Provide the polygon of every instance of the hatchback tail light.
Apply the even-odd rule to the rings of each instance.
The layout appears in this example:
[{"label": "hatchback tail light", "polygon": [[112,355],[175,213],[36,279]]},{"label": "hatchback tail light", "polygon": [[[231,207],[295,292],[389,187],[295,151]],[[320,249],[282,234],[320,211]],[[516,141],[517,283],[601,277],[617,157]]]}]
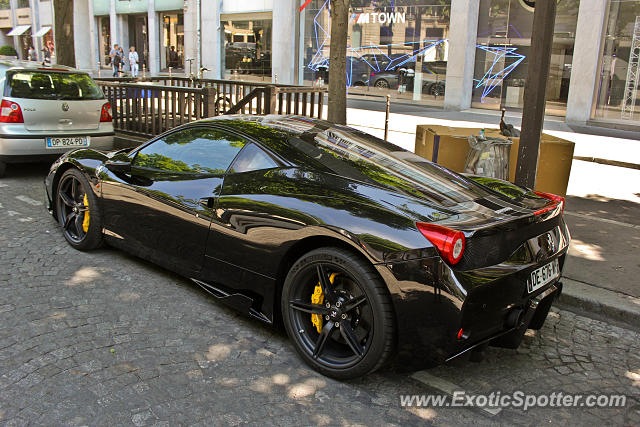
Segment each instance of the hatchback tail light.
[{"label": "hatchback tail light", "polygon": [[561,212],[563,213],[565,205],[565,198],[554,194],[535,191],[532,192],[540,197],[553,201],[554,204],[546,207],[534,212],[534,215],[540,215],[548,212],[555,209],[559,206],[561,207]]},{"label": "hatchback tail light", "polygon": [[106,102],[102,107],[100,119],[100,122],[112,122],[112,111],[111,106],[109,102]]},{"label": "hatchback tail light", "polygon": [[417,227],[422,234],[437,248],[441,256],[452,265],[458,263],[462,257],[465,246],[465,235],[460,231],[433,224],[423,223],[416,223]]},{"label": "hatchback tail light", "polygon": [[0,103],[0,123],[24,123],[23,115],[20,107],[17,103],[4,99]]}]

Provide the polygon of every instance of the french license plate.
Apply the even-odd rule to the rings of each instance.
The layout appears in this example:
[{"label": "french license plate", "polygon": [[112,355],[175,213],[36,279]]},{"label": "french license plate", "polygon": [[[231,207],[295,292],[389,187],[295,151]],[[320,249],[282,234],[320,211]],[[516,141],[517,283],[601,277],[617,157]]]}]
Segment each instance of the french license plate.
[{"label": "french license plate", "polygon": [[80,136],[78,137],[46,137],[46,147],[51,149],[56,148],[79,147],[85,147],[89,146],[90,141],[90,137],[86,136]]},{"label": "french license plate", "polygon": [[560,273],[559,268],[558,260],[556,259],[551,262],[531,272],[530,276],[527,282],[528,292],[530,293],[544,286],[552,281],[558,277]]}]

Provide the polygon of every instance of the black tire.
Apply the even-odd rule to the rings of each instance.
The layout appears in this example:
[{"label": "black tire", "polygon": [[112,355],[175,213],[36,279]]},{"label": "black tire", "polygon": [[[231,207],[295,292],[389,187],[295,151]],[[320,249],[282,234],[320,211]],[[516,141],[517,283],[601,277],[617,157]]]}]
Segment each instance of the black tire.
[{"label": "black tire", "polygon": [[[394,345],[394,315],[388,290],[379,277],[373,266],[347,250],[330,247],[315,249],[301,257],[291,268],[285,280],[282,293],[281,306],[284,326],[297,351],[308,365],[324,375],[338,379],[349,379],[363,376],[383,366],[390,358]],[[311,296],[315,288],[320,282],[320,277],[324,277],[322,288],[324,301],[320,304],[311,304]],[[320,315],[322,320],[321,325],[313,325],[311,318],[312,313]]]},{"label": "black tire", "polygon": [[[58,221],[62,229],[64,237],[71,246],[78,250],[85,251],[100,247],[102,243],[102,220],[96,196],[91,189],[88,181],[82,172],[72,167],[63,174],[56,189],[55,196],[56,210]],[[86,222],[88,220],[88,226],[85,230]],[[85,205],[84,195],[87,199]]]},{"label": "black tire", "polygon": [[0,161],[0,178],[4,177],[6,170],[6,163]]}]

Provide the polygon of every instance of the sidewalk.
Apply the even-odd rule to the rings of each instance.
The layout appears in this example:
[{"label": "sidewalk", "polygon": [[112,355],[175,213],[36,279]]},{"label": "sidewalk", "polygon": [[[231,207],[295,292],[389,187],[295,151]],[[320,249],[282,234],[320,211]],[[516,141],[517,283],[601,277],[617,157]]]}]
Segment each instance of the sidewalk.
[{"label": "sidewalk", "polygon": [[[591,134],[576,132],[560,119],[548,118],[544,124],[545,132],[575,142],[574,158],[567,192],[565,218],[572,234],[572,242],[563,273],[564,292],[557,304],[567,309],[595,318],[605,318],[640,329],[640,141],[628,137],[640,138],[640,135],[618,130],[579,128]],[[390,115],[388,140],[408,150],[414,151],[416,125],[426,124],[463,127],[499,127],[500,113],[470,111],[460,112],[420,109],[410,106],[394,106]],[[349,102],[351,107],[363,107],[367,108],[348,108],[347,121],[349,125],[380,137],[384,136],[384,111],[371,111],[379,107],[367,101]],[[609,160],[634,165],[639,168],[621,167],[603,163]],[[520,123],[520,117],[507,115],[506,121],[515,125]],[[575,159],[575,157],[602,159],[600,163]]]}]

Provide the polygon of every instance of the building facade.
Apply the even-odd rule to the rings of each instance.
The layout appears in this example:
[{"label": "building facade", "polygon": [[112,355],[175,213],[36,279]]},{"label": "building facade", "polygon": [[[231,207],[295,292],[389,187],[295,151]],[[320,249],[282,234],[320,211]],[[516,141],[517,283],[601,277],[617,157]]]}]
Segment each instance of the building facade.
[{"label": "building facade", "polygon": [[27,59],[30,47],[34,48],[38,60],[42,61],[44,57],[43,48],[47,48],[55,57],[55,50],[53,32],[53,8],[51,0],[0,0],[0,46],[12,46],[20,59]]},{"label": "building facade", "polygon": [[[471,108],[522,110],[526,73],[535,72],[536,64],[528,63],[534,10],[523,0],[351,0],[347,54],[347,88],[351,96],[377,97],[390,94],[395,102],[404,102],[455,110]],[[136,47],[147,70],[152,73],[197,73],[202,66],[206,77],[298,84],[327,84],[331,21],[328,0],[76,0],[76,34],[91,34],[89,38],[75,36],[78,67],[94,70],[109,66],[109,49],[115,43]],[[640,51],[640,1],[622,0],[558,0],[547,95],[547,114],[563,116],[571,123],[595,122],[617,126],[640,125],[640,74],[638,70]]]}]

